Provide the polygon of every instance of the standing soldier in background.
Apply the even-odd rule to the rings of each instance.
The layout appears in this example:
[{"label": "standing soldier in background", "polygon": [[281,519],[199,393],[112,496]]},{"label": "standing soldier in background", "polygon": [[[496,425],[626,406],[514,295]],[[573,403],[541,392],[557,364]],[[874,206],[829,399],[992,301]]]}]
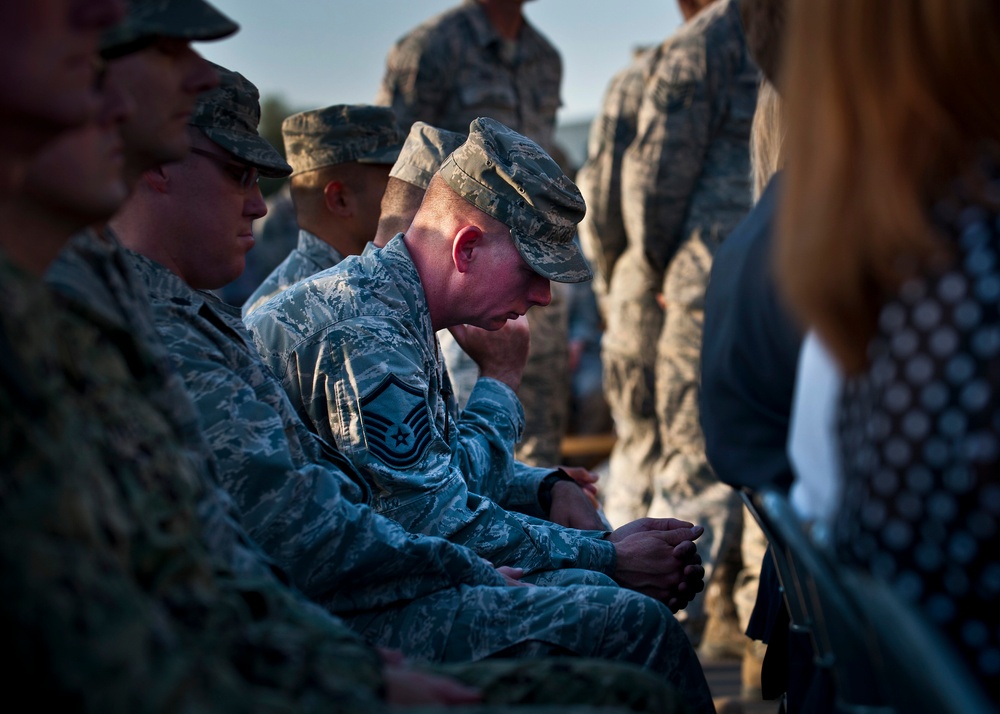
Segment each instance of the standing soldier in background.
[{"label": "standing soldier in background", "polygon": [[392,111],[383,107],[360,105],[335,105],[330,107],[299,113],[284,120],[282,128],[287,158],[293,169],[290,186],[299,232],[298,245],[245,302],[244,315],[248,314],[290,285],[337,264],[348,255],[360,254],[375,235],[379,219],[380,205],[391,167],[397,158],[404,139]]},{"label": "standing soldier in background", "polygon": [[655,52],[651,47],[637,47],[634,51],[631,63],[613,76],[605,92],[601,111],[592,121],[588,138],[587,159],[577,174],[576,180],[587,205],[587,213],[579,225],[581,245],[594,273],[592,287],[603,314],[612,274],[616,263],[627,248],[627,238],[622,218],[621,199],[621,163],[623,154],[636,136],[636,124],[645,81],[648,77]]},{"label": "standing soldier in background", "polygon": [[621,203],[621,166],[623,154],[636,136],[636,125],[644,86],[657,53],[653,49],[638,50],[631,64],[611,79],[600,115],[593,122],[588,145],[588,159],[577,178],[589,210],[579,228],[582,246],[595,272],[594,289],[605,323],[602,347],[604,391],[614,422],[617,439],[611,455],[609,477],[602,490],[606,515],[611,523],[627,523],[646,514],[650,503],[652,476],[660,454],[653,394],[654,346],[662,325],[662,312],[655,298],[660,286],[652,277],[639,245],[628,250]]},{"label": "standing soldier in background", "polygon": [[[665,317],[657,348],[655,371],[656,411],[659,427],[661,458],[655,472],[649,516],[670,512],[705,523],[707,542],[703,545],[708,582],[726,536],[736,537],[742,516],[737,495],[713,474],[706,459],[697,406],[704,293],[714,251],[750,209],[748,144],[760,73],[748,54],[737,0],[722,0],[703,9],[661,48],[645,90],[638,120],[637,137],[624,156],[622,173],[623,215],[630,244],[640,246],[654,276],[662,276]],[[701,600],[688,613],[688,634],[698,642],[706,622]]]},{"label": "standing soldier in background", "polygon": [[[551,154],[563,67],[558,52],[522,15],[523,0],[466,0],[460,6],[426,21],[401,39],[388,54],[386,71],[376,103],[391,106],[405,132],[414,121],[423,121],[440,128],[465,134],[472,120],[487,116],[536,141]],[[568,417],[569,387],[567,304],[556,289],[550,306],[532,308],[529,318],[531,347],[518,395],[525,409],[526,427],[516,455],[519,460],[532,465],[547,466],[561,461],[560,445]],[[448,335],[442,335],[442,347],[460,405],[467,396],[475,379],[467,378],[471,362]]]}]

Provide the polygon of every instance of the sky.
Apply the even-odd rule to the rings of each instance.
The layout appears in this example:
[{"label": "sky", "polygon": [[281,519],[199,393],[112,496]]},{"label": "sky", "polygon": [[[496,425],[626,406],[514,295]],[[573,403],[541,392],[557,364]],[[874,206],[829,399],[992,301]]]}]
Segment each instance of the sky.
[{"label": "sky", "polygon": [[[342,103],[365,103],[373,101],[382,76],[386,54],[395,41],[419,23],[458,4],[460,0],[214,0],[210,2],[242,25],[238,35],[213,43],[198,43],[197,48],[210,60],[241,73],[259,87],[263,97],[279,95],[293,108],[301,110]],[[589,118],[598,111],[606,85],[613,75],[628,63],[633,47],[659,43],[682,24],[675,0],[537,0],[525,3],[524,14],[561,52],[564,69],[560,123]]]}]

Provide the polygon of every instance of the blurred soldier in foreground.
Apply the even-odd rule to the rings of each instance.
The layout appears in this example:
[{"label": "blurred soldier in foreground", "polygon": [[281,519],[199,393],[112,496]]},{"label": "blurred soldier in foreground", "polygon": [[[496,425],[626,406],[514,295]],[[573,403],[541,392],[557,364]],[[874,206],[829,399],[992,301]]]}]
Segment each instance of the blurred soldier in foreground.
[{"label": "blurred soldier in foreground", "polygon": [[[388,55],[384,79],[376,103],[392,106],[404,131],[416,120],[447,130],[464,133],[476,117],[491,117],[552,151],[556,112],[560,104],[561,60],[555,48],[522,15],[523,0],[466,0],[458,7],[428,20],[397,42]],[[529,317],[530,351],[518,393],[525,410],[525,428],[516,453],[519,460],[535,466],[547,467],[561,462],[561,441],[567,426],[569,387],[568,350],[568,309],[560,290],[554,290],[552,304],[533,308]],[[476,366],[447,334],[442,337],[442,349],[452,375],[457,399],[462,406],[469,397],[476,374]]]},{"label": "blurred soldier in foreground", "polygon": [[345,256],[360,254],[376,233],[381,199],[387,183],[389,170],[397,158],[404,138],[391,111],[381,107],[336,105],[327,108],[299,113],[284,120],[282,128],[287,157],[292,169],[290,185],[299,231],[298,245],[249,298],[244,307],[244,314],[248,314],[290,285],[339,263]]},{"label": "blurred soldier in foreground", "polygon": [[[637,124],[637,137],[626,152],[622,167],[623,215],[630,243],[640,247],[653,276],[662,276],[665,319],[658,343],[655,369],[656,411],[659,427],[661,458],[655,473],[649,514],[681,513],[707,525],[706,557],[710,571],[716,564],[726,533],[736,533],[742,513],[732,489],[716,479],[706,460],[697,407],[699,360],[704,292],[713,253],[723,239],[747,213],[750,203],[748,142],[760,74],[748,54],[740,22],[739,0],[720,0],[701,11],[660,48],[644,93]],[[689,634],[697,641],[704,623],[699,606],[687,614]]]}]

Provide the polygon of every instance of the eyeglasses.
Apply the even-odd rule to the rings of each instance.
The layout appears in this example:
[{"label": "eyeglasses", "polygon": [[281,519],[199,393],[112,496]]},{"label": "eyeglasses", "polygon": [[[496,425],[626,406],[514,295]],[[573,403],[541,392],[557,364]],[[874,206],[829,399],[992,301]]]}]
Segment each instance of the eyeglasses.
[{"label": "eyeglasses", "polygon": [[192,147],[190,152],[209,159],[238,184],[243,191],[247,190],[256,184],[260,178],[258,169],[252,166],[232,161],[210,151]]}]

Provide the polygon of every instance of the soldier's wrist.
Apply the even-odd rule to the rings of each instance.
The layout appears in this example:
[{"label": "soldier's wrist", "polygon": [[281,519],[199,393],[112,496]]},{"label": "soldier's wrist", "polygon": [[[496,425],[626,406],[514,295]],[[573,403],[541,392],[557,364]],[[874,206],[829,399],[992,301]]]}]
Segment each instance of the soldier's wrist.
[{"label": "soldier's wrist", "polygon": [[575,481],[564,472],[559,469],[550,473],[544,477],[539,486],[538,493],[538,500],[542,511],[547,517],[551,510],[553,489],[558,482],[565,481],[572,482],[575,486]]}]

